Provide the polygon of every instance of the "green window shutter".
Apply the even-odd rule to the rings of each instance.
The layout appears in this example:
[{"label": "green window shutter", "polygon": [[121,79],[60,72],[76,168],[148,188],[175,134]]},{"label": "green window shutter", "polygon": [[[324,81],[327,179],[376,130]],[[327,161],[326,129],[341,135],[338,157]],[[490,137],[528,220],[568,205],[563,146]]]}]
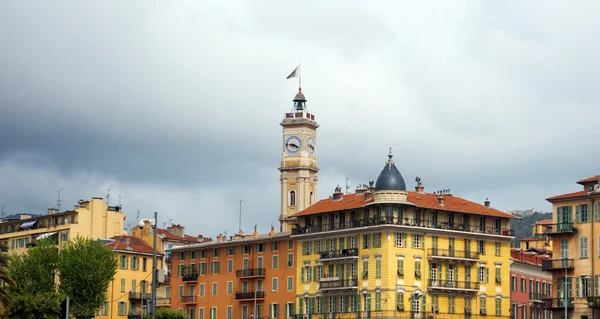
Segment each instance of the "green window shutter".
[{"label": "green window shutter", "polygon": [[427,299],[426,295],[424,295],[420,298],[422,299],[422,307],[421,311],[425,313],[427,312],[427,307],[426,305]]},{"label": "green window shutter", "polygon": [[300,277],[301,281],[299,282],[303,283],[304,281],[305,276],[304,271],[304,267],[300,267],[301,271],[301,273]]},{"label": "green window shutter", "polygon": [[349,310],[349,297],[350,296],[347,295],[343,296],[343,302],[344,306],[343,310],[344,312],[348,312]]},{"label": "green window shutter", "polygon": [[299,314],[303,314],[304,305],[304,301],[303,298],[299,298],[298,301],[298,312]]},{"label": "green window shutter", "polygon": [[595,221],[600,221],[600,202],[598,202],[594,204],[594,217]]},{"label": "green window shutter", "polygon": [[559,223],[562,223],[562,211],[561,207],[557,207],[557,211],[556,215],[557,217],[557,221],[555,222]]},{"label": "green window shutter", "polygon": [[459,275],[459,269],[457,265],[454,271],[454,281],[458,281]]},{"label": "green window shutter", "polygon": [[485,268],[485,279],[486,283],[489,283],[489,268]]},{"label": "green window shutter", "polygon": [[575,278],[576,284],[576,297],[579,298],[581,297],[580,288],[580,278]]},{"label": "green window shutter", "polygon": [[581,205],[577,205],[576,208],[576,223],[581,223]]},{"label": "green window shutter", "polygon": [[568,206],[568,221],[569,223],[573,223],[572,212],[573,214],[572,210],[572,206]]}]

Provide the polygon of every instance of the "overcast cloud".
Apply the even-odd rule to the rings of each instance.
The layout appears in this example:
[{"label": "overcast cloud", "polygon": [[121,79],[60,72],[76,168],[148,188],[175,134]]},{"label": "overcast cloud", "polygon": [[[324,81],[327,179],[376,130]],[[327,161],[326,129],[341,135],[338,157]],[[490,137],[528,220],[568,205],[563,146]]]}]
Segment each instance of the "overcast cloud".
[{"label": "overcast cloud", "polygon": [[158,210],[160,221],[184,224],[188,233],[214,236],[220,232],[236,232],[240,198],[243,199],[243,226],[249,232],[256,223],[260,231],[267,231],[279,215],[279,164],[281,157],[281,119],[291,108],[298,82],[284,79],[302,60],[302,78],[309,109],[321,126],[318,131],[319,198],[326,198],[349,177],[350,188],[376,178],[385,163],[388,147],[393,147],[396,162],[411,189],[416,175],[421,176],[426,190],[451,189],[453,194],[482,203],[487,196],[497,209],[551,209],[545,197],[580,189],[575,180],[598,174],[599,105],[600,3],[593,1],[498,2],[482,1],[357,2],[341,1],[216,1],[104,1],[0,2],[0,202],[8,213],[41,213],[56,205],[57,190],[62,188],[63,207],[71,208],[77,200],[104,195],[111,188],[111,204],[116,204],[120,195],[129,223],[135,224],[137,210],[143,218]]}]

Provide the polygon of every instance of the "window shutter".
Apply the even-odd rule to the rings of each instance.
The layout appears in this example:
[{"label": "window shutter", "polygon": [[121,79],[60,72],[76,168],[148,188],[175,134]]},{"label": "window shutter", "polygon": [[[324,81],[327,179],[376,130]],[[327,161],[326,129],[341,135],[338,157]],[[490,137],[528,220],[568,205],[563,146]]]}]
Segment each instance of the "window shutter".
[{"label": "window shutter", "polygon": [[573,223],[572,212],[572,206],[568,206],[568,221],[569,223]]},{"label": "window shutter", "polygon": [[594,204],[594,217],[595,221],[600,221],[600,203],[598,202]]},{"label": "window shutter", "polygon": [[454,271],[454,280],[455,282],[458,281],[459,275],[459,267],[456,267]]},{"label": "window shutter", "polygon": [[581,297],[581,278],[575,278],[576,284],[576,297],[579,298]]},{"label": "window shutter", "polygon": [[313,271],[313,276],[312,278],[314,282],[318,282],[317,275],[318,271],[317,273],[317,269],[318,267],[316,266],[314,266],[312,267]]},{"label": "window shutter", "polygon": [[426,295],[424,295],[420,298],[422,299],[422,304],[421,311],[425,313],[426,313],[427,309],[426,302],[427,298]]},{"label": "window shutter", "polygon": [[576,223],[581,223],[581,205],[577,205],[576,208]]},{"label": "window shutter", "polygon": [[300,280],[301,278],[300,282],[303,283],[304,283],[305,274],[304,273],[304,267],[301,267],[301,271]]},{"label": "window shutter", "polygon": [[303,314],[304,306],[304,300],[303,298],[299,298],[298,309],[299,310],[298,313],[302,315]]},{"label": "window shutter", "polygon": [[560,224],[561,223],[563,222],[562,215],[562,211],[561,207],[557,207],[557,220],[556,222]]},{"label": "window shutter", "polygon": [[401,276],[404,274],[403,265],[403,259],[398,259],[397,264],[397,273],[400,277]]},{"label": "window shutter", "polygon": [[343,298],[343,302],[344,306],[343,310],[344,312],[348,312],[349,308],[349,303],[348,305],[349,300],[349,296],[348,295],[344,295]]},{"label": "window shutter", "polygon": [[404,233],[406,234],[403,234],[403,247],[408,247],[408,234]]},{"label": "window shutter", "polygon": [[486,284],[489,283],[489,268],[485,268],[485,278]]}]

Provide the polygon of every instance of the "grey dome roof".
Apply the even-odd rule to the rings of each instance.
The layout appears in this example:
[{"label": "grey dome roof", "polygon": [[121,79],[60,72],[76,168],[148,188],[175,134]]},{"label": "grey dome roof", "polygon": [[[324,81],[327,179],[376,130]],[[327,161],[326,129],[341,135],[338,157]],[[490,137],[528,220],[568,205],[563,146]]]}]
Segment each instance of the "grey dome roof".
[{"label": "grey dome roof", "polygon": [[390,147],[389,159],[376,181],[375,189],[376,191],[383,190],[395,190],[406,191],[406,187],[405,182],[401,174],[392,160],[393,155]]},{"label": "grey dome roof", "polygon": [[295,101],[306,101],[306,99],[304,95],[301,91],[301,89],[299,89],[299,92],[295,95],[294,100]]}]

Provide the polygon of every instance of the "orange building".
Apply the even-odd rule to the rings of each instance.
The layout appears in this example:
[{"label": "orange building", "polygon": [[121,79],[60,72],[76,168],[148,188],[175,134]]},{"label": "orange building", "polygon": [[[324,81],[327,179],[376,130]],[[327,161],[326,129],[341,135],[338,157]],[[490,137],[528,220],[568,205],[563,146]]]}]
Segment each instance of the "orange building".
[{"label": "orange building", "polygon": [[250,235],[240,234],[226,238],[220,235],[213,241],[171,248],[172,273],[171,282],[171,308],[178,309],[194,319],[227,319],[290,318],[294,311],[295,289],[295,244],[289,232],[278,233],[272,228],[269,234],[259,235],[256,231]]}]

